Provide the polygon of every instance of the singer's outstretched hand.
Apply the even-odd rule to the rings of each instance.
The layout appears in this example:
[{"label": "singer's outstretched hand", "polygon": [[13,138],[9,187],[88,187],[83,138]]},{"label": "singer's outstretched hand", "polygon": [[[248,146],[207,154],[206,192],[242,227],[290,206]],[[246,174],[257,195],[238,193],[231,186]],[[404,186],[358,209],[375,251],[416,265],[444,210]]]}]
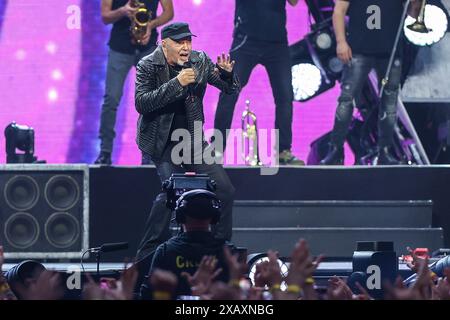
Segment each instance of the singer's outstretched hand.
[{"label": "singer's outstretched hand", "polygon": [[221,56],[220,54],[217,58],[217,65],[224,70],[228,72],[231,72],[233,69],[235,62],[236,61],[231,61],[230,55],[228,53],[226,56],[223,52]]}]

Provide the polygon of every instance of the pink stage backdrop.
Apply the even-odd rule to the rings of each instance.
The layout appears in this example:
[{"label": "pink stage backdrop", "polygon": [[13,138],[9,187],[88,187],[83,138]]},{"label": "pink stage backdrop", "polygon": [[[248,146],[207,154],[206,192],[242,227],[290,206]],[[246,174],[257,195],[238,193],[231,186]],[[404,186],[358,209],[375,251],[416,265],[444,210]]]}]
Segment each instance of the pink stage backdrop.
[{"label": "pink stage backdrop", "polygon": [[[50,163],[92,163],[98,151],[98,130],[106,67],[107,43],[110,27],[102,24],[100,18],[100,0],[2,0],[0,6],[0,129],[12,121],[34,127],[36,136],[36,155]],[[174,0],[175,16],[174,21],[186,21],[191,25],[191,29],[198,37],[193,40],[194,49],[206,51],[213,59],[221,52],[227,52],[231,43],[234,9],[234,0]],[[293,150],[298,157],[306,159],[311,142],[330,130],[332,126],[338,91],[337,87],[306,103],[294,103]],[[125,165],[136,165],[140,163],[140,154],[135,143],[137,113],[134,108],[134,85],[135,73],[134,68],[129,74],[118,114],[117,133],[114,149],[114,163]],[[253,111],[257,114],[259,128],[270,129],[274,127],[275,107],[267,74],[262,66],[258,66],[252,74],[249,83],[242,91],[234,114],[233,127],[239,128],[245,100],[250,99]],[[300,40],[309,29],[306,5],[302,2],[296,7],[288,7],[288,34],[290,43]],[[212,127],[219,91],[210,86],[204,100],[206,121],[205,130]],[[0,162],[5,162],[5,144],[3,136],[0,140]],[[347,156],[347,163],[354,160]]]}]

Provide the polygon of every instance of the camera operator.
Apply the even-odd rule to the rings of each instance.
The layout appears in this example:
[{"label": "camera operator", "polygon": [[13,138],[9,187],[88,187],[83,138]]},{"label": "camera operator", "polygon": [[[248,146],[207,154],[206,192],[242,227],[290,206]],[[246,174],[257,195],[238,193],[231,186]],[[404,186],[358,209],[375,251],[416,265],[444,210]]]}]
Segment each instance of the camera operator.
[{"label": "camera operator", "polygon": [[[182,228],[180,233],[160,245],[155,252],[149,272],[150,276],[157,269],[161,269],[170,271],[176,275],[178,279],[178,284],[175,293],[176,296],[185,295],[191,295],[191,285],[183,274],[194,275],[204,256],[208,256],[209,261],[218,269],[223,269],[217,276],[216,280],[227,282],[229,277],[227,264],[226,264],[223,251],[224,241],[216,239],[211,231],[211,226],[217,223],[220,217],[220,201],[214,193],[203,189],[196,189],[183,193],[176,203],[175,214],[175,220]],[[148,281],[145,281],[142,286],[141,294],[144,299],[149,298],[150,290]]]}]

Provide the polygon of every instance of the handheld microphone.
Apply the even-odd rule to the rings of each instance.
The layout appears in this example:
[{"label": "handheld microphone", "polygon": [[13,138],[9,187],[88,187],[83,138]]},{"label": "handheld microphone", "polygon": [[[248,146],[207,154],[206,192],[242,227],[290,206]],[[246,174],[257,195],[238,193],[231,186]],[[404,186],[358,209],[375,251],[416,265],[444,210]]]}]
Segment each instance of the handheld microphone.
[{"label": "handheld microphone", "polygon": [[[187,88],[188,92],[188,96],[190,97],[192,102],[194,101],[194,91],[193,84],[189,84]],[[192,64],[191,60],[189,60],[183,64],[183,69],[192,68]]]},{"label": "handheld microphone", "polygon": [[129,245],[128,242],[121,242],[117,243],[107,243],[100,246],[101,247],[92,248],[91,251],[98,252],[110,252],[123,250],[128,249]]}]

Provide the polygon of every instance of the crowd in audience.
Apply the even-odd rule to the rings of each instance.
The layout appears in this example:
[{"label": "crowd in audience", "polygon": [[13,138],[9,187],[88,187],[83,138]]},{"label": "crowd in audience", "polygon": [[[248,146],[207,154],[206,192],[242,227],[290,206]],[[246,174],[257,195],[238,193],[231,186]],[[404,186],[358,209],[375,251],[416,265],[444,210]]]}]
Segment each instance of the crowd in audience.
[{"label": "crowd in audience", "polygon": [[[267,251],[268,260],[259,263],[254,274],[254,284],[247,278],[247,265],[239,260],[237,255],[233,255],[226,245],[223,250],[228,276],[220,278],[224,268],[218,268],[218,259],[212,255],[204,256],[192,273],[186,272],[176,275],[171,271],[155,268],[145,280],[149,282],[151,293],[146,299],[169,300],[180,298],[177,292],[179,281],[187,281],[190,287],[189,298],[208,300],[299,300],[368,300],[372,299],[363,284],[357,284],[358,290],[352,291],[343,279],[336,277],[329,278],[326,294],[317,290],[313,275],[324,257],[320,256],[314,259],[305,240],[299,240],[292,252],[288,273],[283,277],[275,251]],[[35,261],[25,261],[0,275],[0,300],[56,300],[63,299],[66,285],[60,273],[46,269],[43,265]],[[429,269],[428,260],[416,257],[411,266],[417,274],[417,280],[407,288],[400,277],[393,283],[383,283],[385,299],[402,300],[450,300],[450,269],[445,269],[443,276],[439,277]],[[135,291],[138,274],[137,264],[131,264],[125,268],[118,279],[103,279],[99,283],[86,273],[80,298],[88,300],[124,300],[139,299],[139,295]],[[0,246],[0,267],[3,266],[4,260],[3,248]]]}]

